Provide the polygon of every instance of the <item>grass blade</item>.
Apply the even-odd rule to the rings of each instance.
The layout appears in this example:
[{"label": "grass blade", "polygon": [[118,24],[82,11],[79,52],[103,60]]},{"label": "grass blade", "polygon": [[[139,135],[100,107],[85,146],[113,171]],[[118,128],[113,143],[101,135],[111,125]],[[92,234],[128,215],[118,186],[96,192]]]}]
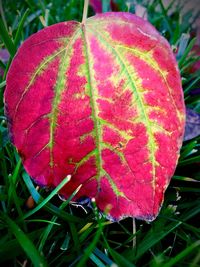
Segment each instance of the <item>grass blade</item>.
[{"label": "grass blade", "polygon": [[6,29],[2,20],[1,19],[0,17],[0,36],[4,43],[4,44],[9,52],[12,58],[13,57],[14,57],[16,50],[16,48]]},{"label": "grass blade", "polygon": [[168,263],[162,265],[162,267],[170,267],[175,266],[176,262],[177,263],[184,258],[194,250],[195,248],[200,247],[200,240],[197,241],[188,247],[177,255],[176,256],[176,257],[170,259]]},{"label": "grass blade", "polygon": [[94,249],[94,254],[96,255],[103,261],[108,265],[109,265],[109,266],[113,264],[113,262],[110,258],[97,248]]},{"label": "grass blade", "polygon": [[[83,221],[82,219],[69,214],[61,210],[57,207],[54,205],[50,203],[46,203],[44,206],[45,209],[54,215],[56,215],[66,221],[69,222],[69,221],[81,223]],[[30,178],[27,173],[24,173],[22,176],[25,183],[27,187],[35,202],[38,203],[42,201],[43,199],[43,197],[38,193],[33,184]],[[18,219],[21,220],[30,216],[31,214],[32,216],[32,212],[29,213],[24,215],[25,216]]]},{"label": "grass blade", "polygon": [[189,84],[184,90],[184,94],[187,94],[194,86],[195,85],[200,81],[200,76],[197,76],[196,79],[195,79],[191,82]]},{"label": "grass blade", "polygon": [[4,87],[6,85],[6,81],[4,81],[0,83],[0,89]]},{"label": "grass blade", "polygon": [[185,160],[183,160],[179,162],[179,166],[184,166],[194,163],[199,163],[200,161],[200,156],[199,155]]},{"label": "grass blade", "polygon": [[[119,254],[119,253],[112,249],[111,248],[108,243],[105,236],[104,235],[103,233],[103,239],[108,250],[110,254],[115,261],[118,265],[118,266],[123,267],[127,267],[127,266],[131,267],[135,267],[135,265],[130,262],[130,257],[125,257]],[[135,254],[132,250],[132,254],[134,254],[135,256]],[[126,259],[128,258],[129,260]]]},{"label": "grass blade", "polygon": [[92,253],[91,252],[90,258],[96,265],[98,267],[105,267],[107,266],[103,264],[99,258]]},{"label": "grass blade", "polygon": [[190,141],[187,145],[183,147],[181,152],[180,161],[187,157],[192,151],[196,146],[197,144],[197,140],[192,140],[194,141]]},{"label": "grass blade", "polygon": [[99,240],[103,230],[103,227],[102,220],[99,219],[99,215],[97,210],[96,205],[94,201],[92,201],[94,208],[94,210],[98,224],[98,228],[93,239],[90,244],[85,250],[83,255],[79,262],[76,266],[76,267],[80,267],[85,266],[86,263],[91,254],[95,248]]},{"label": "grass blade", "polygon": [[14,40],[14,44],[16,47],[19,41],[20,41],[20,37],[24,24],[29,13],[29,9],[27,9],[22,17],[22,18],[18,26],[16,34]]},{"label": "grass blade", "polygon": [[193,38],[190,42],[186,49],[185,50],[185,51],[180,59],[178,63],[180,70],[181,68],[184,64],[184,62],[189,53],[193,47],[196,41],[196,38]]},{"label": "grass blade", "polygon": [[[25,219],[30,216],[32,215],[46,205],[60,190],[60,189],[70,181],[71,177],[72,176],[67,176],[49,195],[47,198],[46,198],[41,202],[36,206],[38,207],[36,207],[25,215],[22,217]],[[24,176],[26,180],[26,178],[28,176]]]},{"label": "grass blade", "polygon": [[[19,245],[19,243],[16,238],[12,239],[8,241],[8,237],[6,235],[3,237],[1,237],[0,246],[0,263],[2,263],[17,257],[18,256],[24,253],[24,252],[23,248]],[[43,231],[43,229],[41,228],[29,233],[27,233],[28,238],[33,242],[33,241],[36,242],[38,237]],[[6,265],[1,265],[4,266]]]},{"label": "grass blade", "polygon": [[10,219],[7,215],[1,212],[2,213],[0,213],[3,220],[7,225],[8,227],[15,236],[21,246],[25,252],[32,262],[35,267],[41,266],[42,267],[48,266],[45,260],[40,254],[35,246],[32,242],[27,236],[19,227],[15,222]]}]

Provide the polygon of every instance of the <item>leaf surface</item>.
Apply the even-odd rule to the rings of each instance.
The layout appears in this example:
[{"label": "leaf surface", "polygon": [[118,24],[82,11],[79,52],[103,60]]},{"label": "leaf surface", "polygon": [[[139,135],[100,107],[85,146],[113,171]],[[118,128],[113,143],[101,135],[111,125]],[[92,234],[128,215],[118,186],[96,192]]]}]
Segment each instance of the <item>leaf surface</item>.
[{"label": "leaf surface", "polygon": [[175,59],[168,43],[148,22],[136,16],[127,13],[119,12],[99,14],[88,19],[85,24],[72,21],[60,23],[46,28],[28,38],[20,48],[12,63],[7,78],[7,85],[5,93],[5,104],[12,140],[21,155],[25,169],[36,182],[41,185],[56,187],[68,174],[72,175],[72,180],[59,192],[65,197],[70,196],[79,185],[84,184],[76,196],[76,200],[83,196],[95,198],[100,211],[107,210],[109,217],[118,220],[128,216],[149,220],[155,219],[163,201],[163,195],[176,166],[183,137],[185,118],[185,110],[179,72]]},{"label": "leaf surface", "polygon": [[185,128],[184,141],[190,140],[200,135],[200,114],[195,111],[191,109],[187,108],[186,111],[186,124]]}]

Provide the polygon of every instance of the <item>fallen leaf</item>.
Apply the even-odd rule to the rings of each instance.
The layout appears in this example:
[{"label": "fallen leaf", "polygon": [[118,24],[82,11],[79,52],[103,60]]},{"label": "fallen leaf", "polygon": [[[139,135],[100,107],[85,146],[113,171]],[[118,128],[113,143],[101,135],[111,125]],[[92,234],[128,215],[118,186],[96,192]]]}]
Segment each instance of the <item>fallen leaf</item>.
[{"label": "fallen leaf", "polygon": [[150,23],[132,14],[120,12],[111,12],[97,15],[86,20],[85,24],[73,21],[56,24],[46,28],[33,35],[23,43],[12,63],[7,76],[5,95],[5,106],[12,140],[22,158],[25,169],[29,174],[39,185],[55,187],[68,175],[72,175],[71,180],[59,193],[67,199],[80,184],[83,185],[73,200],[76,201],[81,197],[95,198],[99,209],[108,212],[108,217],[117,220],[129,216],[152,221],[157,215],[164,198],[164,193],[175,170],[183,137],[185,121],[185,109],[180,76],[175,58],[169,44]]},{"label": "fallen leaf", "polygon": [[187,108],[186,111],[186,125],[185,130],[184,141],[186,141],[194,138],[200,135],[200,114],[191,109]]}]

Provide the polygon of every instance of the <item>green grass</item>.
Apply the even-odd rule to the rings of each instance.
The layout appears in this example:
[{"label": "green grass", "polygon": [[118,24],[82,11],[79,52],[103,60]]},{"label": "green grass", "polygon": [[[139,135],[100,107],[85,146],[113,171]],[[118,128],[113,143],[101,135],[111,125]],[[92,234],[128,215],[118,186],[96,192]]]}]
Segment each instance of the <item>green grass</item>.
[{"label": "green grass", "polygon": [[[24,170],[19,157],[8,136],[6,118],[4,117],[3,92],[5,88],[5,77],[12,59],[21,43],[29,36],[45,26],[66,20],[82,20],[83,1],[70,0],[66,1],[56,0],[36,1],[32,0],[18,1],[4,0],[2,4],[0,24],[0,48],[7,48],[11,59],[5,64],[0,61],[0,67],[4,69],[4,77],[0,77],[0,266],[97,266],[101,267],[110,266],[145,266],[156,267],[185,266],[196,267],[200,266],[200,225],[199,221],[200,205],[200,136],[183,143],[180,159],[174,176],[166,192],[164,204],[160,213],[156,220],[150,223],[136,220],[136,231],[133,231],[133,220],[128,218],[117,223],[111,223],[100,215],[94,203],[92,208],[71,205],[70,201],[80,188],[76,190],[68,201],[63,202],[56,194],[62,186],[68,182],[68,177],[53,191],[48,191],[42,188],[38,190],[33,182]],[[192,90],[200,87],[199,71],[191,73],[187,70],[198,58],[190,52],[196,40],[188,35],[193,24],[188,24],[187,18],[192,14],[189,12],[181,19],[180,8],[177,6],[171,14],[172,2],[166,9],[161,0],[155,0],[147,4],[148,18],[155,26],[169,41],[174,48],[179,47],[177,57],[182,77],[186,106],[200,113],[200,95],[191,95]],[[117,0],[120,11],[128,11],[125,1]],[[26,204],[31,195],[35,202],[33,209],[29,209]],[[109,5],[104,0],[103,11],[109,10]],[[134,6],[130,5],[130,11],[134,13]],[[94,14],[91,7],[88,15]],[[145,1],[139,1],[145,5]],[[133,248],[133,242],[137,243]]]}]

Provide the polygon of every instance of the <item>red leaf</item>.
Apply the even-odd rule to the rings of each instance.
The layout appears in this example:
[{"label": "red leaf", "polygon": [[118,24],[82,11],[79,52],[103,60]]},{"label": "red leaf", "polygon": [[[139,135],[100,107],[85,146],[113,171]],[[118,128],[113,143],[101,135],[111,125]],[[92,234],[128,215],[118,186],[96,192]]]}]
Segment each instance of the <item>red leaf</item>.
[{"label": "red leaf", "polygon": [[200,114],[191,109],[187,108],[186,111],[186,124],[185,128],[184,141],[190,140],[198,136],[199,136],[200,130]]},{"label": "red leaf", "polygon": [[119,7],[117,3],[116,4],[114,0],[110,0],[110,7],[112,11],[117,11],[118,12],[119,11]]},{"label": "red leaf", "polygon": [[13,61],[8,74],[5,95],[6,113],[8,117],[13,142],[17,148],[23,160],[24,167],[37,183],[46,186],[57,186],[67,174],[72,174],[72,179],[60,193],[67,198],[80,184],[84,184],[74,200],[84,196],[95,198],[98,206],[103,211],[110,207],[109,216],[117,220],[127,216],[150,220],[156,218],[163,200],[163,194],[175,169],[183,136],[185,117],[185,110],[179,72],[175,59],[168,43],[147,21],[127,13],[104,13],[88,19],[85,25],[77,22],[65,22],[48,27],[32,36],[24,42]]},{"label": "red leaf", "polygon": [[93,9],[95,13],[102,13],[102,1],[100,0],[90,0],[90,5]]},{"label": "red leaf", "polygon": [[[200,60],[196,61],[190,68],[189,71],[190,73],[194,73],[200,69]],[[200,55],[200,45],[194,45],[194,48],[193,46],[192,51],[194,55],[199,57]]]}]

